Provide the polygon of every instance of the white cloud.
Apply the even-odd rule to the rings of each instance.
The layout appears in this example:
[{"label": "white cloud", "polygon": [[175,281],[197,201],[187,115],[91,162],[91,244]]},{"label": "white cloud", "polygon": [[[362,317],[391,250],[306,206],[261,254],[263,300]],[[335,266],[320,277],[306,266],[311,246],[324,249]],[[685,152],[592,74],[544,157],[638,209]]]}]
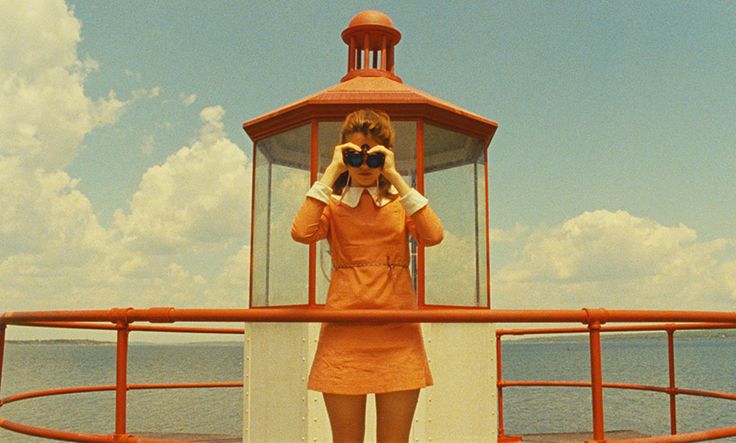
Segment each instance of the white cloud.
[{"label": "white cloud", "polygon": [[68,165],[77,154],[83,137],[97,125],[113,123],[117,118],[125,104],[116,98],[114,92],[96,102],[85,95],[83,83],[87,74],[98,67],[96,62],[88,58],[83,61],[78,59],[76,49],[80,39],[80,24],[62,0],[39,2],[3,2],[0,6],[0,156],[21,159],[20,165],[29,169],[42,168],[48,170],[61,169]]},{"label": "white cloud", "polygon": [[155,149],[155,140],[153,135],[147,135],[144,139],[143,143],[139,146],[139,149],[146,155],[151,155]]},{"label": "white cloud", "polygon": [[528,232],[529,227],[520,225],[518,225],[510,229],[491,228],[491,242],[496,244],[501,243],[512,243],[519,240],[520,237]]},{"label": "white cloud", "polygon": [[136,72],[129,69],[125,69],[124,72],[125,75],[129,77],[134,78],[137,80],[141,80],[142,76],[139,72]]},{"label": "white cloud", "polygon": [[[244,306],[247,292],[249,248],[243,246],[247,237],[249,182],[247,157],[224,135],[221,107],[209,108],[202,111],[203,126],[199,139],[145,174],[128,210],[117,213],[117,225],[105,229],[98,221],[88,198],[78,189],[79,181],[63,170],[78,154],[83,138],[98,125],[116,123],[131,102],[160,96],[160,87],[132,91],[130,100],[120,100],[114,90],[96,100],[85,95],[86,74],[100,68],[93,59],[79,60],[76,52],[80,37],[80,24],[62,0],[40,2],[0,2],[0,209],[0,311],[64,309],[105,309],[115,306],[138,306]],[[201,255],[216,265],[203,266]],[[143,148],[154,146],[151,138]]]},{"label": "white cloud", "polygon": [[127,244],[139,250],[154,254],[175,254],[187,249],[228,243],[244,237],[248,220],[248,173],[246,168],[249,164],[245,155],[224,133],[221,119],[224,112],[221,107],[210,107],[202,110],[200,114],[203,124],[199,138],[189,147],[184,147],[167,159],[163,164],[150,168],[143,177],[138,190],[132,197],[129,214],[119,211],[115,214],[115,224]]},{"label": "white cloud", "polygon": [[623,308],[644,308],[691,309],[695,306],[701,309],[724,309],[736,300],[732,272],[736,263],[736,241],[729,239],[699,242],[695,231],[685,226],[664,226],[653,221],[636,217],[626,212],[595,211],[587,212],[549,229],[538,229],[529,236],[517,255],[494,275],[494,299],[506,307],[570,307],[597,306]]},{"label": "white cloud", "polygon": [[103,125],[114,124],[118,119],[129,102],[120,101],[117,97],[114,91],[109,91],[107,98],[100,98],[97,102],[97,114],[96,125]]},{"label": "white cloud", "polygon": [[158,85],[149,89],[141,88],[143,89],[137,89],[132,92],[133,99],[150,98],[154,98],[160,96],[161,89]]},{"label": "white cloud", "polygon": [[197,94],[189,94],[191,95],[180,94],[180,98],[182,102],[186,107],[190,106],[196,101],[198,97]]},{"label": "white cloud", "polygon": [[[426,301],[432,304],[474,306],[478,295],[476,280],[475,242],[470,236],[459,236],[445,229],[443,241],[438,245],[425,249],[426,262],[425,266],[426,284]],[[486,293],[480,293],[481,300],[485,303]]]}]

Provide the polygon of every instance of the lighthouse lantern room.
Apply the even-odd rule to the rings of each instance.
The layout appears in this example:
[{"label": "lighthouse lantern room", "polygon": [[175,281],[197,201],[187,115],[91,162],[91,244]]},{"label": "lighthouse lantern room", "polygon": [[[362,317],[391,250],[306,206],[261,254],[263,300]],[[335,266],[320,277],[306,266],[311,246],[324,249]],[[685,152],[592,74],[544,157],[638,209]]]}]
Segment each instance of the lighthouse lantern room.
[{"label": "lighthouse lantern room", "polygon": [[364,11],[353,18],[341,35],[348,48],[347,73],[339,83],[322,91],[245,123],[243,127],[254,142],[251,242],[250,308],[285,306],[317,306],[325,303],[331,264],[326,240],[309,249],[294,242],[289,235],[290,222],[303,200],[304,194],[329,164],[342,121],[348,113],[361,108],[379,109],[389,114],[397,131],[394,149],[400,171],[408,182],[429,198],[433,208],[441,218],[447,234],[443,247],[425,250],[421,245],[411,244],[412,259],[411,266],[419,306],[457,306],[490,309],[488,191],[487,150],[498,124],[404,84],[395,71],[394,48],[402,36],[387,16],[379,11]]},{"label": "lighthouse lantern room", "polygon": [[[293,241],[290,234],[291,221],[304,200],[307,191],[329,165],[343,119],[354,110],[368,108],[384,111],[390,116],[396,131],[395,152],[398,169],[406,181],[427,197],[444,225],[445,237],[441,245],[426,249],[412,241],[410,269],[420,310],[441,306],[460,309],[490,309],[488,178],[488,148],[498,124],[404,84],[396,72],[395,47],[402,37],[388,16],[378,11],[364,11],[354,16],[341,36],[348,48],[347,71],[338,84],[244,123],[243,128],[254,142],[249,308],[297,307],[301,309],[323,309],[332,266],[329,248],[326,241],[308,246]],[[321,394],[306,390],[306,382],[319,334],[319,324],[297,323],[255,323],[246,324],[245,362],[244,441],[330,441],[330,427]],[[423,324],[424,338],[435,385],[422,391],[415,416],[411,441],[494,441],[496,437],[496,406],[495,327],[490,324],[430,324]],[[374,408],[369,407],[367,429],[373,429]]]}]

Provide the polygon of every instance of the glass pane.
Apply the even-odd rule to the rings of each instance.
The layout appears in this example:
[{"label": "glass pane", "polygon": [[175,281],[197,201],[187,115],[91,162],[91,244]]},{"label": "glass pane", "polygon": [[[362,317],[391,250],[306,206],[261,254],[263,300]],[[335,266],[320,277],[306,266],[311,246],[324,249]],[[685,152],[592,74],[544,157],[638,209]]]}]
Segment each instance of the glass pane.
[{"label": "glass pane", "polygon": [[309,258],[308,247],[293,240],[290,233],[293,218],[304,201],[304,196],[310,185],[310,172],[278,165],[273,167],[272,189],[270,254],[269,306],[282,305],[308,304]]},{"label": "glass pane", "polygon": [[305,125],[300,127],[278,134],[258,142],[258,144],[266,154],[273,164],[276,164],[309,171],[310,167],[310,161],[311,125]]},{"label": "glass pane", "polygon": [[[394,149],[398,172],[402,175],[406,182],[412,187],[416,187],[417,180],[416,179],[417,172],[416,167],[417,160],[416,153],[416,129],[417,125],[416,121],[400,121],[393,122],[396,133],[396,139]],[[415,240],[411,236],[409,240],[410,260],[410,266],[409,268],[412,279],[413,286],[416,292],[417,284],[417,245]]]},{"label": "glass pane", "polygon": [[486,208],[483,141],[465,135],[426,125],[425,130],[425,149],[435,161],[434,166],[425,176],[425,192],[433,208],[442,221],[445,231],[445,238],[440,245],[425,249],[425,303],[430,304],[467,306],[472,307],[487,306],[486,225],[485,212]]},{"label": "glass pane", "polygon": [[254,168],[255,180],[253,192],[254,205],[253,220],[253,237],[251,263],[252,272],[251,281],[252,288],[251,299],[252,306],[267,306],[268,270],[268,221],[270,201],[269,197],[271,170],[272,164],[264,153],[261,144],[256,144],[254,159]]},{"label": "glass pane", "polygon": [[468,164],[476,162],[482,147],[482,141],[476,138],[428,124],[425,124],[424,136],[425,140],[425,173],[451,168],[456,166]]},{"label": "glass pane", "polygon": [[304,192],[294,192],[295,188],[306,191],[309,187],[309,161],[310,131],[308,125],[260,141],[256,144],[255,157],[254,217],[252,253],[252,300],[253,306],[268,306],[306,304],[308,300],[308,248],[304,245],[294,242],[290,234],[291,221],[304,200]]},{"label": "glass pane", "polygon": [[[320,122],[318,126],[318,150],[319,154],[318,165],[318,177],[322,174],[328,165],[332,158],[335,146],[340,143],[339,136],[339,132],[342,122]],[[317,243],[315,295],[317,304],[324,304],[326,301],[326,296],[329,285],[332,267],[332,263],[329,245],[326,239]]]},{"label": "glass pane", "polygon": [[[396,139],[394,148],[397,164],[397,168],[411,186],[416,186],[416,121],[392,121],[396,132]],[[331,160],[335,145],[340,144],[339,131],[343,121],[332,121],[330,122],[320,122],[318,127],[319,135],[319,174],[323,173]],[[317,247],[316,298],[316,303],[325,303],[332,263],[329,248],[327,241],[320,241]],[[412,276],[416,276],[416,247],[413,243],[410,247],[411,253],[411,268]],[[413,282],[416,288],[416,281]]]}]

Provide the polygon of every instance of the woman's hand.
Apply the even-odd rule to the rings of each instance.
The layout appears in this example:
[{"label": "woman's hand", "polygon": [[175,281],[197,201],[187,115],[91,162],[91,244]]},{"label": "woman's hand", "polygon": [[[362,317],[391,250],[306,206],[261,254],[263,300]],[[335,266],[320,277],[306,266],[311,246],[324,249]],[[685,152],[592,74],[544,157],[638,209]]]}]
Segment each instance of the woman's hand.
[{"label": "woman's hand", "polygon": [[328,168],[333,167],[339,174],[347,170],[347,166],[344,162],[344,150],[351,149],[357,152],[361,152],[361,148],[353,143],[348,142],[346,143],[335,146],[332,159],[330,165],[328,165]]},{"label": "woman's hand", "polygon": [[375,145],[367,151],[367,155],[374,154],[380,154],[384,155],[384,163],[382,168],[382,172],[384,175],[396,173],[397,174],[394,153],[393,151],[381,145]]},{"label": "woman's hand", "polygon": [[360,147],[352,143],[349,142],[335,146],[330,164],[326,168],[325,172],[322,176],[319,181],[331,187],[337,179],[343,172],[347,171],[347,167],[344,162],[343,152],[347,149],[352,149],[360,153]]},{"label": "woman's hand", "polygon": [[381,145],[376,145],[367,151],[367,154],[374,154],[379,153],[384,155],[384,164],[382,170],[382,175],[394,186],[401,196],[403,196],[412,189],[411,188],[396,169],[396,162],[393,150],[387,148]]}]

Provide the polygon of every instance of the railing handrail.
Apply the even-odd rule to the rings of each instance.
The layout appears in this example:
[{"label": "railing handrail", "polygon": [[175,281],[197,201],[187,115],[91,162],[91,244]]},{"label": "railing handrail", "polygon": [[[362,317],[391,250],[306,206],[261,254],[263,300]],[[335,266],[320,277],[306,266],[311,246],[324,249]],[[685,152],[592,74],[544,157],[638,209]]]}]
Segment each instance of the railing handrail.
[{"label": "railing handrail", "polygon": [[[512,436],[506,436],[503,421],[503,389],[509,387],[584,387],[591,388],[593,392],[593,441],[628,443],[638,442],[659,443],[691,442],[736,436],[736,426],[681,434],[677,434],[677,418],[676,395],[687,395],[722,399],[736,401],[736,393],[732,393],[678,388],[675,381],[674,356],[674,333],[683,330],[699,330],[736,329],[733,323],[701,323],[681,324],[675,323],[636,325],[574,327],[568,328],[502,329],[496,330],[497,362],[497,378],[499,418],[499,441],[509,442],[521,440]],[[503,379],[501,337],[508,336],[555,334],[561,335],[585,333],[590,334],[589,344],[591,349],[591,381],[536,381],[520,380],[508,381]],[[600,332],[610,333],[615,332],[667,332],[669,386],[667,387],[615,382],[603,382],[601,375],[602,370],[600,352]],[[603,388],[639,390],[664,393],[670,396],[670,419],[671,435],[644,438],[616,440],[606,439],[604,430],[602,392]]]},{"label": "railing handrail", "polygon": [[443,323],[575,323],[590,324],[597,321],[601,324],[615,323],[681,322],[736,323],[736,312],[703,311],[615,310],[586,308],[575,310],[517,310],[483,309],[428,308],[404,310],[374,309],[333,309],[322,307],[276,307],[245,309],[184,309],[167,307],[146,309],[126,308],[115,308],[110,310],[7,312],[0,314],[0,324],[25,324],[35,322],[94,322],[125,323],[144,322],[159,323],[192,322],[365,322],[372,323],[400,322]]},{"label": "railing handrail", "polygon": [[[582,323],[587,327],[565,328],[499,330],[497,334],[499,410],[499,441],[507,441],[503,428],[503,403],[502,389],[521,382],[505,382],[502,378],[501,336],[508,335],[588,332],[590,336],[591,382],[563,382],[591,388],[593,401],[593,427],[594,441],[604,441],[602,388],[642,389],[668,393],[671,399],[671,414],[674,409],[674,398],[678,394],[717,396],[731,400],[732,394],[680,389],[674,385],[673,367],[674,361],[670,352],[671,385],[666,388],[648,386],[605,383],[601,379],[600,332],[662,330],[667,331],[671,349],[674,331],[680,329],[719,329],[736,328],[736,312],[696,311],[657,311],[590,309],[572,310],[502,310],[450,308],[427,308],[412,310],[338,310],[321,307],[276,307],[249,309],[180,309],[172,307],[155,307],[146,309],[116,308],[108,310],[13,312],[0,313],[0,387],[2,382],[2,368],[7,325],[38,327],[117,330],[117,372],[115,385],[100,387],[83,387],[46,391],[45,396],[66,393],[70,390],[116,390],[116,416],[115,433],[108,435],[74,433],[38,428],[8,421],[0,417],[0,427],[30,435],[80,442],[176,442],[171,440],[137,438],[126,433],[126,405],[127,391],[143,385],[128,385],[127,377],[128,338],[131,331],[242,334],[244,329],[162,326],[177,322],[360,322],[475,323]],[[695,433],[656,437],[651,442],[701,441],[703,435],[712,438],[736,435],[736,428],[723,428]],[[0,406],[12,401],[39,396],[42,391],[0,399]],[[636,323],[632,325],[609,326],[605,323]],[[175,387],[158,384],[145,389]],[[147,322],[155,325],[135,325],[134,322]],[[664,324],[644,325],[638,323],[660,322]],[[178,387],[197,387],[193,383]],[[672,427],[674,432],[676,422],[672,418]],[[231,387],[233,382],[225,382]]]}]

